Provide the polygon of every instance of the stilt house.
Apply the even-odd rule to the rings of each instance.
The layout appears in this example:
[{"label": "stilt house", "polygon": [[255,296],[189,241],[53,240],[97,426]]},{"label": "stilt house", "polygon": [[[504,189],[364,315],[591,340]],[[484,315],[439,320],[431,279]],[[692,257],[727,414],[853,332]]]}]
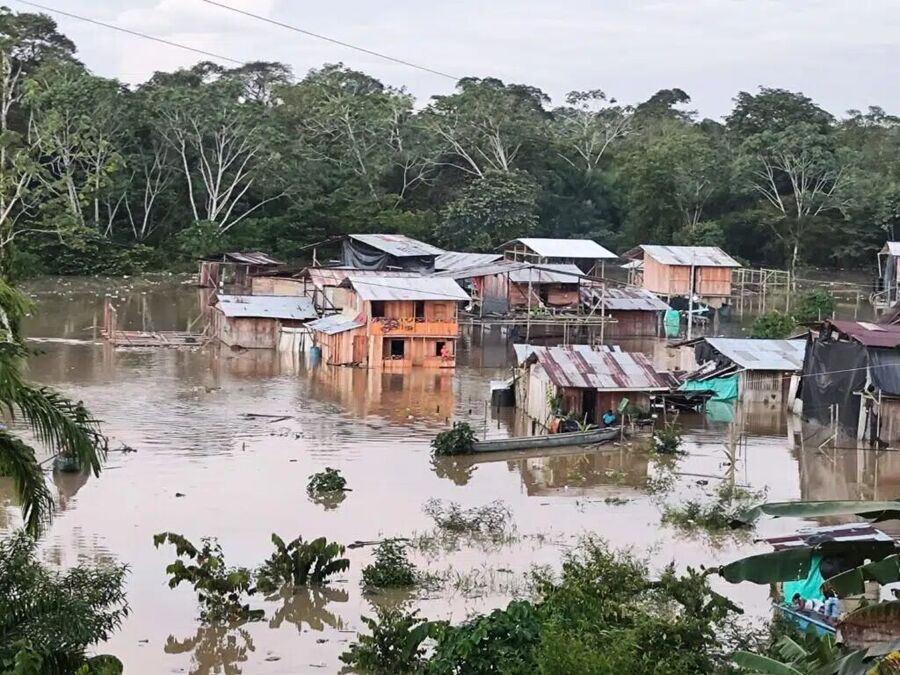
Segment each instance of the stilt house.
[{"label": "stilt house", "polygon": [[626,258],[642,261],[641,272],[641,281],[643,288],[659,295],[669,301],[674,297],[693,297],[715,308],[726,304],[732,293],[732,269],[740,267],[740,264],[717,247],[709,246],[679,246],[641,245],[623,254]]},{"label": "stilt house", "polygon": [[302,297],[234,295],[218,295],[212,302],[211,325],[214,337],[225,345],[249,349],[277,349],[283,339],[294,345],[297,341],[296,333],[306,334],[306,324],[318,316],[310,299]]},{"label": "stilt house", "polygon": [[202,287],[216,288],[222,285],[232,284],[249,289],[252,277],[260,273],[273,270],[286,264],[265,253],[257,251],[241,252],[224,253],[206,257],[200,260],[198,284]]},{"label": "stilt house", "polygon": [[577,266],[583,273],[602,277],[606,260],[616,260],[616,255],[593,240],[585,239],[519,238],[506,243],[499,247],[507,259],[541,265],[557,265],[568,264]]}]

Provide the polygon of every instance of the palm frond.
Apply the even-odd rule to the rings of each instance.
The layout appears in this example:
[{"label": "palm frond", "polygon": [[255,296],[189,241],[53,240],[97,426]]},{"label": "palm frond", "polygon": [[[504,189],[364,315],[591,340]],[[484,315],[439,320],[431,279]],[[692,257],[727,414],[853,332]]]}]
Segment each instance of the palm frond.
[{"label": "palm frond", "polygon": [[42,470],[36,458],[34,449],[6,431],[0,431],[0,464],[4,473],[13,479],[17,495],[21,501],[26,530],[32,535],[36,535],[52,513],[53,501]]}]

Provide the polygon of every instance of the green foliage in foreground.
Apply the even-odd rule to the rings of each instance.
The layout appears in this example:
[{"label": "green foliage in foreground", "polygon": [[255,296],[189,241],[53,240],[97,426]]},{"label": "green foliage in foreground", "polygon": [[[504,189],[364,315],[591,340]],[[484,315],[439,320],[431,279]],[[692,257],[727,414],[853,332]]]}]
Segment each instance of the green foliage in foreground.
[{"label": "green foliage in foreground", "polygon": [[[681,576],[667,568],[659,578],[652,578],[646,563],[631,554],[611,551],[602,541],[588,539],[566,557],[560,577],[536,574],[534,600],[513,602],[505,609],[478,616],[452,627],[438,622],[424,628],[416,616],[405,615],[402,610],[381,611],[377,621],[366,621],[372,635],[362,635],[341,659],[362,672],[430,673],[435,675],[505,673],[509,675],[623,673],[651,673],[662,675],[732,672],[730,654],[741,645],[737,623],[738,607],[711,590],[706,577],[692,570]],[[426,660],[419,649],[427,636],[434,640],[432,655]],[[386,659],[399,653],[410,657],[401,662]],[[378,642],[379,650],[365,648]]]},{"label": "green foliage in foreground", "polygon": [[756,318],[751,328],[751,337],[755,338],[776,339],[782,339],[787,337],[796,329],[796,323],[792,317],[778,311],[771,311]]},{"label": "green foliage in foreground", "polygon": [[900,652],[886,645],[881,649],[853,649],[837,644],[832,636],[798,635],[786,635],[779,638],[766,654],[744,651],[735,652],[734,662],[746,672],[773,675],[896,675],[900,670]]},{"label": "green foliage in foreground", "polygon": [[[107,639],[118,628],[128,612],[123,586],[127,569],[121,566],[91,566],[83,564],[63,572],[55,572],[42,565],[36,556],[37,542],[24,533],[16,533],[0,543],[0,668],[0,672],[18,675],[54,675],[58,673],[104,673],[111,675],[121,671],[121,664],[113,657],[94,659],[86,666],[85,649]],[[105,660],[112,669],[117,663],[120,669],[99,670]]]},{"label": "green foliage in foreground", "polygon": [[333,542],[329,543],[323,536],[305,543],[301,536],[286,544],[278,535],[272,534],[272,541],[276,548],[275,552],[260,568],[257,575],[257,586],[262,592],[271,593],[287,583],[297,586],[323,584],[330,576],[349,569],[349,560],[342,557],[346,547]]},{"label": "green foliage in foreground", "polygon": [[404,544],[396,540],[389,539],[380,543],[375,550],[375,561],[362,569],[362,584],[365,589],[394,588],[414,587],[418,580],[416,568],[408,558]]},{"label": "green foliage in foreground", "polygon": [[472,427],[466,422],[454,422],[451,429],[438,433],[431,443],[433,454],[437,456],[444,456],[466,454],[473,452],[476,439],[475,433]]},{"label": "green foliage in foreground", "polygon": [[682,434],[680,426],[672,422],[668,422],[659,429],[655,430],[650,440],[650,451],[663,454],[674,454],[678,452],[682,444]]}]

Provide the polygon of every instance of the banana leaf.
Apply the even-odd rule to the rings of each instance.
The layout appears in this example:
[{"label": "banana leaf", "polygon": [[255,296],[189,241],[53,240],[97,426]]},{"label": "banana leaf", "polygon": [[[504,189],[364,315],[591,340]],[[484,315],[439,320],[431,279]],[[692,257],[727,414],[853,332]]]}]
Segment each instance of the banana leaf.
[{"label": "banana leaf", "polygon": [[825,501],[805,501],[773,502],[761,504],[736,515],[735,520],[742,525],[749,525],[756,521],[760,516],[808,518],[843,515],[856,515],[875,522],[900,518],[900,501],[861,501],[827,500]]},{"label": "banana leaf", "polygon": [[768,675],[804,675],[801,671],[794,668],[790,665],[775,660],[762,655],[744,651],[738,651],[733,656],[734,662],[740,667],[750,672],[757,673],[762,673]]},{"label": "banana leaf", "polygon": [[[845,616],[839,626],[844,643],[850,647],[867,649],[870,656],[876,653],[889,653],[896,649],[897,637],[900,633],[900,600],[869,605],[858,609]],[[894,643],[894,649],[889,648]]]},{"label": "banana leaf", "polygon": [[826,581],[835,589],[838,596],[844,596],[858,594],[865,592],[865,581],[875,581],[881,584],[886,584],[900,581],[900,554],[894,554],[852,569],[830,578]]},{"label": "banana leaf", "polygon": [[810,571],[813,548],[809,547],[793,548],[755,555],[743,558],[718,568],[718,573],[730,583],[739,583],[745,581],[761,584],[804,579],[808,576]]}]

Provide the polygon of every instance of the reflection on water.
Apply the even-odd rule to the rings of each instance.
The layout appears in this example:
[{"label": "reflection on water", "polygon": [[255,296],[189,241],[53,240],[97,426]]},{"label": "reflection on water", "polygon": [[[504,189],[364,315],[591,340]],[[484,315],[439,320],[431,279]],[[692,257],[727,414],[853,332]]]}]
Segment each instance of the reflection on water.
[{"label": "reflection on water", "polygon": [[[197,626],[195,598],[188,588],[167,589],[165,569],[170,557],[151,546],[154,532],[177,531],[192,539],[217,535],[233,565],[256,566],[271,553],[270,532],[307,538],[322,536],[344,543],[408,536],[434,527],[421,506],[430,498],[454,501],[466,509],[500,499],[510,507],[521,539],[508,545],[443,551],[437,562],[413,551],[416,564],[433,571],[503,569],[520,578],[534,565],[558,565],[562,554],[586,533],[598,534],[615,546],[632,546],[649,554],[653,566],[718,564],[768,547],[733,541],[714,547],[661,526],[658,504],[637,487],[664,474],[675,475],[672,498],[706,496],[724,480],[768,491],[769,499],[900,498],[900,459],[894,452],[820,450],[811,433],[775,406],[723,406],[707,415],[682,415],[687,453],[667,467],[648,458],[639,439],[618,446],[432,459],[428,443],[450,418],[470,421],[481,438],[529,433],[527,421],[510,411],[489,409],[489,381],[510,376],[510,350],[504,330],[468,329],[461,339],[456,371],[412,370],[398,374],[311,365],[302,357],[266,351],[122,349],[92,343],[107,293],[115,296],[124,322],[134,328],[185,329],[202,304],[197,289],[168,278],[107,283],[71,280],[43,282],[35,289],[39,307],[26,329],[33,335],[69,340],[37,343],[41,353],[30,362],[30,377],[85,401],[117,445],[124,443],[138,452],[112,453],[100,479],[54,474],[59,513],[44,542],[43,555],[51,562],[69,566],[81,559],[113,560],[130,565],[128,596],[133,612],[103,650],[119,655],[129,673],[290,673],[338,671],[339,657],[373,603],[411,602],[410,596],[365,596],[360,590],[360,570],[373,559],[371,547],[349,550],[351,569],[329,588],[281,593],[261,601],[267,620],[229,629]],[[476,598],[438,593],[411,600],[428,618],[453,620],[507,604],[508,595],[493,589]],[[352,489],[340,504],[322,505],[306,498],[307,477],[327,466],[341,469]],[[689,350],[672,350],[659,340],[639,340],[622,346],[649,354],[659,367],[682,367]],[[751,617],[768,614],[767,588],[725,585],[716,586],[743,605]],[[0,479],[0,529],[18,522],[9,480]],[[760,535],[775,534],[797,528],[796,520],[762,522]],[[604,496],[628,496],[626,503],[605,503]]]}]

